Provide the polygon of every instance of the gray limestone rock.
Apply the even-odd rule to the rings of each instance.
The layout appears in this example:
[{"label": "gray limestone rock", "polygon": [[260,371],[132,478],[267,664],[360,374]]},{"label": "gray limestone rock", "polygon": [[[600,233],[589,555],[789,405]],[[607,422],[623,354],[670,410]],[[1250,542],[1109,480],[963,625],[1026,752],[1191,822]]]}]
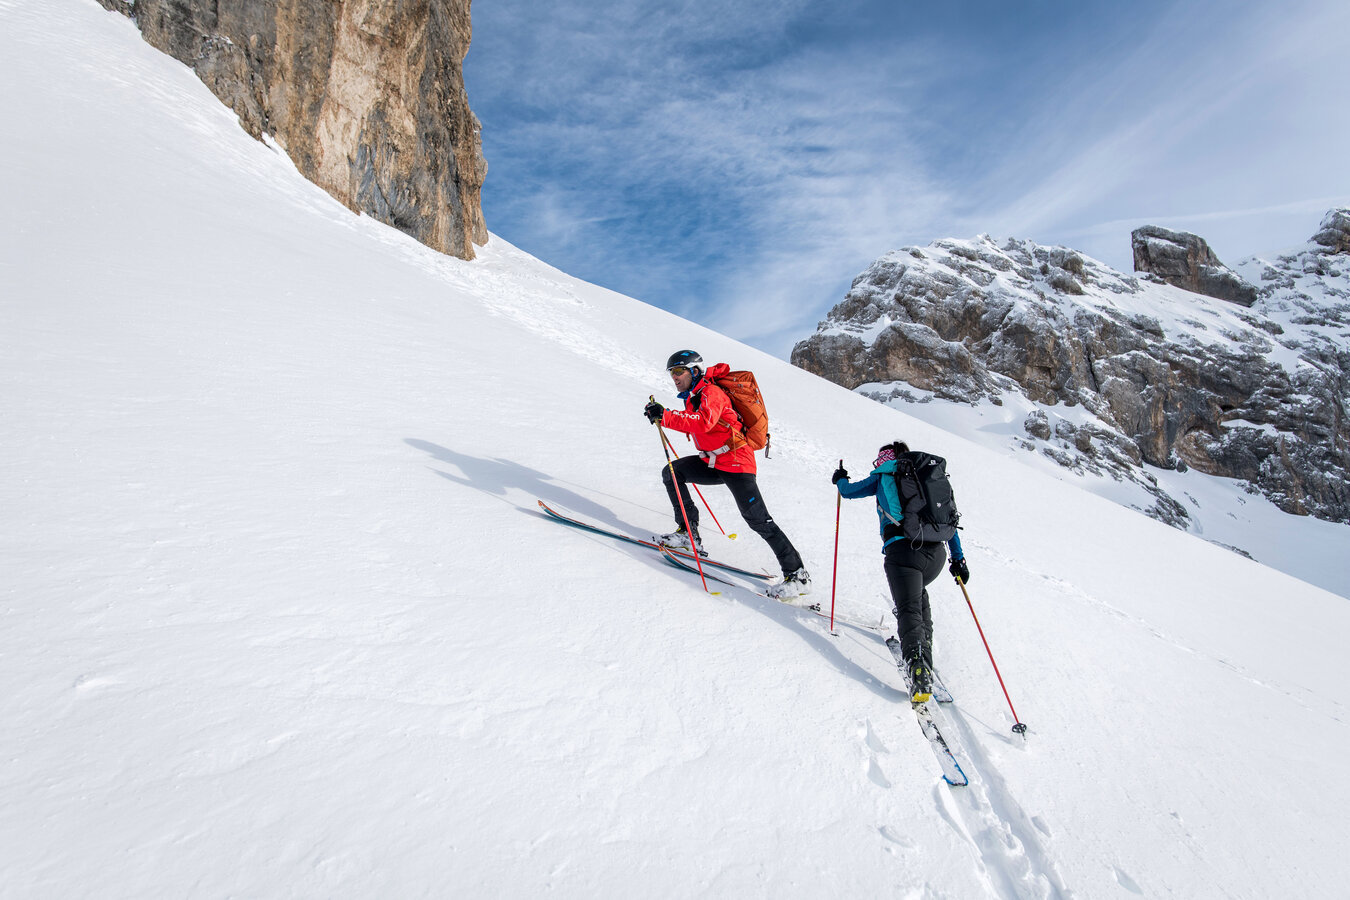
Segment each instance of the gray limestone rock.
[{"label": "gray limestone rock", "polygon": [[1257,290],[1221,262],[1202,238],[1186,232],[1175,232],[1156,226],[1144,226],[1131,233],[1135,271],[1156,275],[1165,281],[1181,288],[1250,307],[1257,299]]},{"label": "gray limestone rock", "polygon": [[1312,239],[1314,243],[1327,248],[1334,254],[1350,254],[1350,207],[1331,210],[1322,221],[1317,232]]},{"label": "gray limestone rock", "polygon": [[[906,397],[908,386],[960,403],[995,402],[1011,390],[1042,407],[1026,417],[1017,446],[1034,447],[1066,468],[1139,483],[1154,499],[1148,514],[1184,526],[1186,509],[1162,491],[1143,465],[1241,479],[1287,512],[1350,523],[1350,268],[1340,248],[1350,228],[1350,214],[1334,209],[1306,249],[1290,256],[1241,262],[1233,278],[1254,292],[1250,304],[1240,306],[1124,275],[1072,251],[1013,239],[1000,245],[984,235],[971,241],[944,240],[887,254],[862,273],[814,335],[796,345],[790,360],[802,368],[886,402]],[[1180,278],[1218,264],[1203,241],[1176,240],[1143,228],[1150,264]],[[1073,422],[1045,413],[1060,407],[1085,409]]]}]

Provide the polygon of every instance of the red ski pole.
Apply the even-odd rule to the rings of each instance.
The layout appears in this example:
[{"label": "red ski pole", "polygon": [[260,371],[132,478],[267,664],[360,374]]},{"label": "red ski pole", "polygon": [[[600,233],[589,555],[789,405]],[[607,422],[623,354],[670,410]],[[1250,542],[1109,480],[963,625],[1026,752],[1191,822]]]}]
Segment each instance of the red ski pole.
[{"label": "red ski pole", "polygon": [[[832,582],[830,626],[831,635],[837,635],[834,624],[835,606],[835,599],[837,584],[837,565],[840,525],[840,515],[842,495],[838,493],[836,484],[836,523]],[[841,459],[838,466],[843,469],[843,460]]]},{"label": "red ski pole", "polygon": [[[738,536],[735,534],[727,534],[723,528],[696,484],[689,483],[689,486],[692,487],[697,494],[704,507],[719,529],[728,539],[734,540]],[[668,436],[667,437],[662,430],[663,445],[669,448],[667,455],[669,461],[669,453],[674,452],[673,445],[670,444]]]},{"label": "red ski pole", "polygon": [[[679,490],[679,483],[676,479],[671,456],[667,448],[668,441],[665,435],[663,427],[658,424],[657,426],[662,440],[663,452],[666,456],[671,479],[682,514],[691,551],[705,592],[712,593],[709,589],[702,569],[700,555],[694,540],[694,532],[690,524],[689,517]],[[650,400],[655,403],[653,395]]]},{"label": "red ski pole", "polygon": [[955,579],[965,598],[992,664],[1015,721],[1012,731],[1019,734],[1025,734],[1027,726],[1021,722],[1015,710],[989,646],[974,610],[969,595],[961,578],[957,576]]}]

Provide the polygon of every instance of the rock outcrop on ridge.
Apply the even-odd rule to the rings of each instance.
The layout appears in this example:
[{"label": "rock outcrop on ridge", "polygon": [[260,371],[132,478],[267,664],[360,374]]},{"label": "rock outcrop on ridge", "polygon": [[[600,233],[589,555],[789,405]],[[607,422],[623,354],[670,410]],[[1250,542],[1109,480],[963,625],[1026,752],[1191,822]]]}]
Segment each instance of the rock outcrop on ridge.
[{"label": "rock outcrop on ridge", "polygon": [[1194,234],[1172,231],[1155,226],[1145,226],[1132,232],[1133,265],[1137,272],[1156,275],[1165,282],[1187,290],[1250,307],[1257,299],[1257,289],[1220,262],[1205,240]]},{"label": "rock outcrop on ridge", "polygon": [[[1185,507],[1160,489],[1145,467],[1184,468],[1242,480],[1287,512],[1350,523],[1350,423],[1345,412],[1350,390],[1350,210],[1332,210],[1311,243],[1288,255],[1242,261],[1223,280],[1252,287],[1252,298],[1216,299],[1146,278],[1122,274],[1064,247],[1044,247],[1025,240],[944,240],[888,253],[863,272],[814,335],[794,347],[793,364],[883,401],[914,397],[914,389],[958,403],[1001,403],[1014,393],[1034,404],[1018,441],[1071,469],[1139,482],[1156,497],[1149,514],[1178,526],[1186,524]],[[1142,229],[1150,243],[1150,261],[1167,231]],[[1216,266],[1197,251],[1195,265]]]},{"label": "rock outcrop on ridge", "polygon": [[469,260],[488,236],[480,205],[480,190],[486,174],[477,119],[468,106],[461,67],[471,38],[470,0],[236,0],[227,4],[203,0],[99,0],[106,7],[132,17],[149,43],[193,68],[204,83],[239,116],[240,124],[255,137],[272,136],[304,175],[353,210],[363,212],[441,251]]}]

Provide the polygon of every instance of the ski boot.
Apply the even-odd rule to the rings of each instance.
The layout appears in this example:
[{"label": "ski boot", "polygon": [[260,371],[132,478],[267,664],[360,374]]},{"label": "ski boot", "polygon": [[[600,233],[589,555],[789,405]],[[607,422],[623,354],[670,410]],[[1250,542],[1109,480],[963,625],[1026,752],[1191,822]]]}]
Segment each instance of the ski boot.
[{"label": "ski boot", "polygon": [[910,690],[911,702],[917,704],[926,702],[932,698],[932,689],[930,669],[920,655],[908,660],[906,671],[906,678]]},{"label": "ski boot", "polygon": [[704,549],[701,539],[696,529],[691,542],[685,528],[681,526],[674,532],[654,536],[653,541],[663,547],[674,550],[688,552],[695,550],[702,557],[707,557],[707,553]]},{"label": "ski boot", "polygon": [[767,588],[765,593],[772,598],[793,606],[803,606],[808,604],[801,599],[810,592],[810,576],[808,571],[803,567],[785,575],[783,581]]}]

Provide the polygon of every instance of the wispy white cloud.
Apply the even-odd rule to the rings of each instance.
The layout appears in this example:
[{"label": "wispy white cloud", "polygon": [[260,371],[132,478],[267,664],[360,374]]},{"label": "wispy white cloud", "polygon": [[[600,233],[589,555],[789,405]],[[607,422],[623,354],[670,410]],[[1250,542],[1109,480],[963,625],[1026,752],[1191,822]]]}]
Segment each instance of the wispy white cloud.
[{"label": "wispy white cloud", "polygon": [[[894,243],[896,219],[926,220],[944,204],[903,124],[914,117],[906,107],[930,60],[921,52],[882,54],[862,65],[817,48],[777,47],[774,30],[752,16],[760,36],[775,46],[739,65],[701,70],[704,53],[661,59],[664,73],[584,101],[581,109],[561,108],[553,116],[515,126],[514,142],[531,150],[543,146],[572,161],[570,172],[591,188],[569,185],[565,196],[580,205],[573,217],[551,216],[530,226],[540,241],[558,247],[590,243],[588,278],[604,270],[609,285],[657,302],[743,338],[761,339],[775,332],[810,330],[821,307],[835,301],[851,267],[860,267]],[[671,22],[663,20],[628,33],[629,40],[645,44],[670,40]],[[698,36],[725,40],[723,31],[703,28]],[[536,245],[510,233],[508,238],[537,253]],[[681,46],[695,42],[686,31],[679,33]],[[642,277],[623,277],[637,262]],[[772,349],[784,353],[791,342],[783,339]],[[662,240],[660,251],[642,244]]]},{"label": "wispy white cloud", "polygon": [[[1114,66],[1081,83],[1068,100],[1069,114],[1037,116],[1034,125],[1049,137],[1028,144],[1005,161],[999,174],[1014,196],[997,207],[976,207],[972,216],[983,230],[1066,243],[1087,236],[1101,249],[1103,239],[1115,231],[1112,249],[1093,254],[1114,265],[1129,264],[1128,231],[1141,224],[1227,223],[1227,234],[1247,233],[1233,245],[1243,253],[1289,242],[1289,226],[1310,234],[1320,213],[1298,198],[1317,197],[1332,205],[1350,194],[1350,172],[1344,165],[1344,148],[1350,141],[1350,121],[1335,71],[1344,67],[1344,48],[1350,37],[1350,6],[1310,2],[1299,7],[1256,7],[1237,17],[1202,15],[1199,8],[1183,19],[1159,22],[1152,38]],[[1063,133],[1090,117],[1084,108],[1116,94],[1119,106],[1072,142]],[[1310,214],[1294,227],[1290,214]],[[1271,228],[1272,219],[1290,219],[1289,224]]]},{"label": "wispy white cloud", "polygon": [[568,271],[684,314],[784,355],[874,257],[903,244],[987,232],[1065,243],[1082,238],[1084,251],[1127,268],[1129,226],[1191,219],[1258,233],[1297,198],[1350,195],[1338,154],[1350,135],[1341,92],[1347,14],[1339,3],[1305,0],[1298,9],[1146,0],[1129,9],[1081,10],[1069,18],[1049,9],[977,3],[905,18],[894,2],[844,0],[824,16],[809,2],[558,3],[477,6],[468,91],[482,119],[491,169],[485,195],[489,228]]}]

